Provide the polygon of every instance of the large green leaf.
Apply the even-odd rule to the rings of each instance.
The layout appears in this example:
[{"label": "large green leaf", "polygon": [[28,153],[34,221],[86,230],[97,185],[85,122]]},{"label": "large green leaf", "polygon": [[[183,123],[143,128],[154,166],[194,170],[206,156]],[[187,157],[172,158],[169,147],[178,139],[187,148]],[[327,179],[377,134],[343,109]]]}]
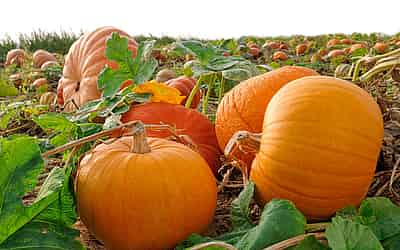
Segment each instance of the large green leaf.
[{"label": "large green leaf", "polygon": [[79,127],[74,123],[70,121],[65,117],[61,114],[57,113],[48,113],[40,115],[39,117],[33,117],[33,121],[39,125],[43,130],[47,131],[56,132],[50,139],[50,143],[55,146],[59,146],[64,144],[70,141],[78,138]]},{"label": "large green leaf", "polygon": [[154,46],[154,41],[146,41],[140,44],[137,50],[136,58],[132,58],[132,53],[128,48],[128,40],[126,37],[122,37],[117,33],[113,33],[106,43],[106,50],[105,54],[107,59],[114,61],[118,64],[118,69],[111,69],[110,67],[106,66],[99,76],[98,81],[98,88],[102,90],[102,97],[112,97],[117,94],[123,82],[127,80],[131,80],[136,84],[140,84],[150,79],[152,76],[158,64],[156,60],[151,56],[151,52]]},{"label": "large green leaf", "polygon": [[41,157],[39,147],[36,143],[35,139],[25,136],[14,136],[7,139],[0,138],[0,161],[2,165],[0,169],[0,244],[42,211],[50,204],[57,199],[57,193],[59,186],[55,185],[50,188],[46,191],[46,195],[42,195],[39,200],[35,201],[31,206],[24,206],[21,199],[25,193],[32,190],[36,185],[36,178],[43,169],[43,161]]},{"label": "large green leaf", "polygon": [[288,249],[293,250],[327,250],[332,249],[324,245],[317,240],[314,236],[308,236],[296,246]]},{"label": "large green leaf", "polygon": [[253,227],[254,227],[254,225],[251,220],[250,215],[250,204],[253,197],[255,185],[254,182],[250,182],[244,189],[240,194],[239,197],[232,202],[231,218],[234,229],[247,229]]},{"label": "large green leaf", "polygon": [[181,42],[181,43],[185,49],[186,48],[191,53],[196,56],[196,57],[200,63],[204,65],[209,64],[212,59],[219,55],[219,54],[216,49],[216,48],[211,45],[208,45],[203,43],[199,41],[189,40],[190,41],[185,41]]},{"label": "large green leaf", "polygon": [[393,236],[400,234],[400,208],[391,202],[388,198],[380,197],[376,197],[372,198],[368,198],[362,202],[360,206],[359,213],[362,218],[362,223],[370,227],[379,240],[384,240]]},{"label": "large green leaf", "polygon": [[395,235],[390,238],[387,239],[382,242],[384,243],[382,243],[385,250],[399,250],[400,248],[400,234],[396,235]]},{"label": "large green leaf", "polygon": [[276,243],[298,235],[304,234],[305,232],[306,219],[296,208],[293,203],[287,200],[283,200],[273,199],[264,207],[259,224],[255,227],[249,230],[247,234],[241,238],[239,242],[235,246],[241,250],[255,250],[262,249]]},{"label": "large green leaf", "polygon": [[373,232],[369,227],[353,221],[339,217],[334,217],[331,224],[326,231],[326,236],[328,240],[330,247],[334,250],[382,250],[383,248],[377,237],[375,236]]},{"label": "large green leaf", "polygon": [[10,110],[6,112],[5,112],[0,115],[0,129],[2,129],[2,130],[7,128],[7,126],[12,118],[16,115],[16,110]]}]

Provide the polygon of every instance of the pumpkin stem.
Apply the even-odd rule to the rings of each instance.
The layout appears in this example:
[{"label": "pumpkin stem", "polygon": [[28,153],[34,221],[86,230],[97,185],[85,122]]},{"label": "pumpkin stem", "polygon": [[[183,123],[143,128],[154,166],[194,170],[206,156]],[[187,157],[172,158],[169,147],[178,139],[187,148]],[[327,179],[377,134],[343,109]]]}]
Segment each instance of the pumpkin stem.
[{"label": "pumpkin stem", "polygon": [[194,87],[187,98],[185,105],[186,108],[190,108],[190,107],[195,95],[200,88],[200,84],[202,79],[202,76],[200,76],[200,77],[197,81]]},{"label": "pumpkin stem", "polygon": [[255,154],[259,151],[261,139],[261,133],[253,133],[246,131],[237,131],[232,137],[227,144],[225,148],[224,153],[225,157],[233,164],[231,165],[237,166],[241,170],[243,177],[243,182],[246,186],[249,178],[249,170],[246,164],[236,154],[238,151],[244,153],[251,153]]},{"label": "pumpkin stem", "polygon": [[151,149],[147,142],[147,136],[146,138],[145,128],[144,124],[140,121],[137,121],[134,125],[132,129],[132,144],[130,150],[131,153],[134,153],[143,154],[151,152]]}]

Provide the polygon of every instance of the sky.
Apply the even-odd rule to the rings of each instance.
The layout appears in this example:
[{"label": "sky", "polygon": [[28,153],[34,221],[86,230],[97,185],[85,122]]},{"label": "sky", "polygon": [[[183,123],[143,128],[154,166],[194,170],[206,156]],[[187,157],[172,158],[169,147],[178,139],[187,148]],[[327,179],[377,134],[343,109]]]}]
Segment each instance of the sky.
[{"label": "sky", "polygon": [[152,35],[156,36],[167,35],[178,37],[221,38],[239,37],[243,35],[268,36],[300,34],[307,35],[315,35],[327,33],[378,32],[390,34],[400,32],[400,0],[381,0],[371,1],[337,0],[333,1],[319,0],[248,0],[244,1],[228,0],[202,0],[198,1],[188,0],[144,0],[138,1],[130,0],[65,0],[61,1],[53,0],[8,0],[1,1],[0,16],[0,39],[7,34],[14,38],[20,33],[28,33],[34,30],[57,31],[63,30],[77,32],[82,31],[90,31],[102,26],[109,25],[119,28],[133,35]]}]

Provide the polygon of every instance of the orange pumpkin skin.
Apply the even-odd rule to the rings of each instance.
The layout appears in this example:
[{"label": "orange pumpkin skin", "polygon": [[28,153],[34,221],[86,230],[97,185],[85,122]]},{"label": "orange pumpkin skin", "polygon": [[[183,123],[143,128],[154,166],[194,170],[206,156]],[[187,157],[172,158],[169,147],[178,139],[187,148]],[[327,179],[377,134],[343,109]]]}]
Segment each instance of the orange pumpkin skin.
[{"label": "orange pumpkin skin", "polygon": [[280,60],[284,61],[288,59],[288,57],[286,53],[282,51],[278,51],[273,54],[273,59],[274,61],[278,61]]},{"label": "orange pumpkin skin", "polygon": [[334,58],[345,55],[346,54],[344,50],[342,50],[336,49],[338,50],[333,50],[328,53],[327,57],[330,58]]},{"label": "orange pumpkin skin", "polygon": [[338,39],[335,38],[330,40],[327,42],[327,48],[328,48],[332,47],[341,43],[342,42]]},{"label": "orange pumpkin skin", "polygon": [[269,102],[275,93],[284,85],[296,79],[307,76],[318,75],[318,73],[311,69],[297,66],[285,66],[267,73],[251,78],[235,86],[232,90],[225,94],[218,107],[216,117],[215,126],[218,142],[222,151],[229,140],[235,132],[242,130],[258,133],[262,132],[262,127],[265,111]]},{"label": "orange pumpkin skin", "polygon": [[215,179],[203,158],[197,153],[185,146],[168,140],[156,138],[146,138],[152,152],[141,154],[130,152],[132,136],[121,138],[110,144],[101,144],[81,160],[76,179],[76,189],[77,205],[81,220],[94,235],[105,244],[107,249],[129,250],[134,249],[173,249],[178,243],[186,238],[192,233],[203,233],[212,220],[216,206],[217,193]]},{"label": "orange pumpkin skin", "polygon": [[291,200],[310,220],[325,220],[338,210],[348,205],[358,205],[365,196],[373,178],[383,136],[383,122],[379,107],[373,99],[365,91],[349,82],[331,77],[319,76],[313,76],[296,80],[283,87],[272,99],[265,114],[260,150],[253,162],[250,177],[256,184],[258,203],[264,204],[273,198],[282,198]]},{"label": "orange pumpkin skin", "polygon": [[38,78],[40,79],[36,79],[32,84],[33,87],[38,88],[40,87],[48,84],[48,80],[45,78]]},{"label": "orange pumpkin skin", "polygon": [[[165,82],[167,86],[173,87],[179,90],[181,94],[182,95],[188,97],[195,86],[196,85],[196,81],[194,78],[183,76],[177,78],[171,79],[166,82]],[[193,99],[192,98],[191,108],[197,108],[200,102],[201,97],[201,93],[199,89],[195,95]],[[187,98],[186,98],[182,104],[186,103]]]},{"label": "orange pumpkin skin", "polygon": [[304,54],[306,51],[308,47],[307,44],[300,44],[296,46],[296,55],[299,55],[297,56]]},{"label": "orange pumpkin skin", "polygon": [[66,111],[71,111],[75,110],[75,105],[69,101],[73,99],[77,106],[79,107],[92,100],[97,99],[101,96],[101,92],[97,87],[97,83],[98,75],[107,63],[112,69],[117,67],[117,63],[106,60],[105,55],[106,41],[113,32],[116,32],[123,36],[128,38],[128,47],[131,52],[133,58],[136,54],[137,42],[126,33],[113,27],[102,27],[80,37],[71,47],[66,57],[63,72],[63,76],[59,82],[59,88],[63,88],[63,99],[66,105],[65,108]]},{"label": "orange pumpkin skin", "polygon": [[57,61],[54,55],[51,53],[45,50],[40,49],[36,51],[35,51],[33,55],[33,63],[34,67],[39,68],[45,63],[50,61],[55,62]]},{"label": "orange pumpkin skin", "polygon": [[50,67],[58,65],[57,61],[48,61],[44,63],[43,63],[40,68],[42,69],[40,70],[45,70]]},{"label": "orange pumpkin skin", "polygon": [[276,50],[277,49],[279,49],[280,45],[280,43],[279,42],[275,42],[271,41],[273,42],[269,42],[264,45],[265,46],[269,47]]},{"label": "orange pumpkin skin", "polygon": [[[217,171],[221,164],[219,157],[222,154],[218,146],[214,125],[206,117],[196,110],[192,109],[188,109],[181,105],[177,105],[164,103],[147,103],[149,104],[133,105],[129,111],[122,115],[121,120],[124,123],[136,120],[140,120],[146,124],[167,124],[175,127],[178,135],[187,135],[196,145],[200,154],[207,162],[214,174],[217,175]],[[170,132],[163,130],[159,131],[153,130],[148,130],[147,134],[152,137],[165,138],[172,136]]]},{"label": "orange pumpkin skin", "polygon": [[25,59],[26,55],[24,50],[20,49],[13,49],[9,51],[8,52],[6,56],[5,66],[11,65],[11,64],[15,63],[19,67],[22,65]]},{"label": "orange pumpkin skin", "polygon": [[347,38],[345,38],[339,41],[341,42],[339,43],[348,45],[352,44],[352,40]]},{"label": "orange pumpkin skin", "polygon": [[381,42],[377,42],[374,46],[374,48],[377,52],[382,54],[383,53],[387,50],[388,46],[388,44],[386,43]]}]

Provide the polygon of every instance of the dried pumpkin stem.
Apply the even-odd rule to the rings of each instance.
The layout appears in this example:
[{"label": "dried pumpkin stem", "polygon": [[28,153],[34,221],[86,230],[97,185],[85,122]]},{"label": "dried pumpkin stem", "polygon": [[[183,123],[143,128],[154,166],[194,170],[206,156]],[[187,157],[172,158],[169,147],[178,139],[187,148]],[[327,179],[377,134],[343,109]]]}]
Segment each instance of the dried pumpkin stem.
[{"label": "dried pumpkin stem", "polygon": [[132,121],[117,127],[111,129],[105,130],[95,134],[76,140],[63,145],[48,151],[42,153],[42,158],[46,158],[52,155],[63,152],[68,149],[78,146],[82,145],[89,142],[94,141],[103,137],[109,136],[116,132],[117,132],[124,128],[132,128],[139,121]]},{"label": "dried pumpkin stem", "polygon": [[261,133],[253,133],[246,131],[237,131],[232,137],[227,144],[224,151],[224,155],[229,159],[232,155],[232,153],[235,149],[239,147],[239,150],[246,152],[258,152],[258,151],[260,147],[261,137]]},{"label": "dried pumpkin stem", "polygon": [[306,234],[294,237],[281,242],[277,243],[273,245],[263,249],[264,250],[283,250],[293,246],[295,246],[309,236],[313,236],[318,240],[325,240],[326,238],[324,233],[309,233],[311,234]]},{"label": "dried pumpkin stem", "polygon": [[151,149],[147,142],[147,136],[146,138],[145,128],[144,124],[140,121],[139,121],[134,124],[132,131],[133,129],[132,136],[132,144],[130,150],[131,153],[134,153],[143,154],[151,152]]}]

